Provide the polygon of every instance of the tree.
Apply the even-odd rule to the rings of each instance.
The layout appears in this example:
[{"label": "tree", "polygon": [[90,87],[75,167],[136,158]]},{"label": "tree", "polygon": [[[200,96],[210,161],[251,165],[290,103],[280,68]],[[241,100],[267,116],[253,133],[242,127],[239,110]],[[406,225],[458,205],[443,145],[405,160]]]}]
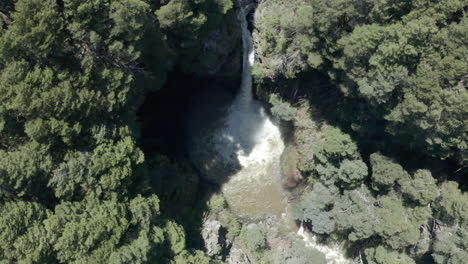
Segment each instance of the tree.
[{"label": "tree", "polygon": [[61,35],[63,31],[63,19],[60,15],[58,6],[56,1],[50,0],[43,1],[35,0],[20,0],[15,3],[15,12],[12,13],[12,20],[15,22],[8,26],[8,30],[0,37],[0,62],[4,62],[11,59],[12,57],[21,58],[26,60],[35,59],[41,60],[46,59],[50,56],[56,59],[56,54],[60,54],[61,44],[62,40]]},{"label": "tree", "polygon": [[[151,174],[138,144],[139,131],[136,123],[135,112],[145,92],[158,89],[163,85],[166,72],[171,66],[181,63],[193,46],[201,48],[206,40],[230,15],[235,19],[231,0],[172,1],[162,9],[159,1],[125,0],[108,1],[96,0],[82,1],[78,0],[46,1],[29,0],[7,1],[0,2],[0,235],[5,243],[0,246],[0,258],[4,262],[39,263],[109,263],[145,263],[157,261],[167,263],[177,257],[177,263],[186,258],[196,263],[209,261],[201,252],[186,248],[185,230],[171,218],[159,214],[159,200],[151,187],[139,188],[149,182]],[[195,26],[184,32],[193,43],[184,52],[169,51],[174,43],[168,33],[177,31],[157,16],[178,2],[187,7],[186,11],[206,20],[177,21]],[[187,186],[198,181],[193,174],[177,175],[182,169],[169,168],[167,174],[178,179],[173,182],[184,182],[184,188],[172,187],[170,193],[193,191]],[[160,170],[167,169],[161,164],[156,164]]]},{"label": "tree", "polygon": [[442,227],[441,228],[436,235],[436,238],[433,247],[433,251],[432,256],[434,260],[437,264],[447,263],[452,264],[464,263],[468,257],[468,231],[464,227]]},{"label": "tree", "polygon": [[208,264],[217,263],[215,262],[214,262],[208,257],[206,255],[203,251],[197,250],[196,250],[192,252],[185,250],[178,255],[177,255],[171,263],[178,264]]},{"label": "tree", "polygon": [[428,221],[432,216],[432,212],[430,208],[426,207],[421,207],[409,208],[404,206],[402,199],[398,197],[395,193],[391,193],[388,195],[383,197],[379,200],[380,206],[375,210],[378,216],[382,225],[382,229],[378,233],[392,249],[398,249],[410,246],[411,245],[416,245],[420,236],[420,230],[421,226],[426,225]]},{"label": "tree", "polygon": [[398,181],[401,186],[401,192],[412,200],[417,202],[421,205],[424,206],[434,201],[439,195],[439,191],[436,185],[436,180],[432,176],[430,170],[418,170],[413,176],[413,178],[404,178]]},{"label": "tree", "polygon": [[320,183],[315,183],[312,191],[304,195],[300,201],[293,208],[293,213],[294,217],[307,225],[314,232],[320,234],[329,234],[335,230],[335,225],[334,212],[331,211],[333,208],[338,192],[335,188],[328,188]]},{"label": "tree", "polygon": [[332,212],[335,216],[336,222],[336,229],[345,233],[348,234],[348,240],[355,241],[366,239],[381,233],[385,226],[377,211],[376,200],[365,186],[360,186],[362,187],[349,191],[345,191],[338,201],[336,202]]},{"label": "tree", "polygon": [[131,259],[137,263],[145,263],[157,253],[154,249],[164,241],[161,228],[155,225],[159,214],[158,207],[158,200],[156,196],[146,197],[137,197],[130,201],[129,205],[115,200],[102,201],[95,199],[84,200],[83,202],[64,202],[55,207],[54,214],[44,221],[47,237],[56,253],[57,260],[61,262],[81,262],[106,263],[110,257],[118,262],[123,262],[127,259]]},{"label": "tree", "polygon": [[251,250],[255,251],[259,251],[267,248],[267,243],[264,232],[258,225],[254,224],[253,225],[249,225],[245,227],[241,230],[240,237],[245,247]]},{"label": "tree", "polygon": [[367,263],[372,264],[391,264],[395,263],[402,264],[414,264],[415,262],[414,260],[404,253],[398,253],[397,251],[389,250],[381,246],[379,246],[375,248],[369,248],[365,250],[366,259]]},{"label": "tree", "polygon": [[353,188],[358,187],[368,174],[368,170],[367,166],[362,160],[356,144],[347,133],[343,133],[339,128],[328,126],[324,129],[321,140],[316,143],[314,152],[317,165],[315,167],[314,172],[323,183],[327,185],[335,184],[337,186],[341,188]]},{"label": "tree", "polygon": [[47,147],[36,142],[31,142],[21,146],[15,151],[8,152],[0,149],[0,196],[10,198],[21,197],[25,197],[37,199],[39,197],[44,198],[46,195],[43,190],[47,190],[45,182],[52,168],[52,159],[48,153],[49,149]]},{"label": "tree", "polygon": [[374,153],[370,155],[370,161],[372,169],[372,173],[373,187],[377,190],[388,190],[393,187],[395,183],[401,179],[403,181],[407,179],[410,179],[410,175],[397,163],[391,159],[379,153]]},{"label": "tree", "polygon": [[356,143],[351,139],[350,135],[344,133],[338,128],[331,126],[327,126],[323,134],[323,138],[318,147],[317,145],[317,158],[320,162],[325,163],[339,164],[340,161],[346,158],[351,159],[359,159],[360,155],[358,151]]},{"label": "tree", "polygon": [[16,261],[26,263],[30,263],[47,262],[49,258],[50,244],[46,236],[45,230],[41,223],[51,213],[40,204],[33,202],[15,201],[5,203],[0,205],[0,226],[2,226],[0,233],[0,238],[2,242],[0,246],[0,259],[8,261]]},{"label": "tree", "polygon": [[225,52],[238,46],[241,37],[235,12],[232,10],[233,4],[231,0],[203,0],[195,1],[173,0],[168,2],[156,11],[156,15],[162,30],[167,38],[167,44],[172,51],[181,67],[186,72],[190,72],[199,75],[211,75],[217,72],[225,63],[228,56]]},{"label": "tree", "polygon": [[65,158],[65,162],[59,165],[59,167],[54,171],[53,176],[49,181],[48,185],[54,188],[56,196],[68,199],[75,197],[93,196],[100,197],[110,197],[112,192],[118,191],[123,192],[130,182],[135,166],[143,162],[143,154],[135,145],[135,141],[128,136],[119,141],[105,140],[94,149],[93,153],[73,152],[69,153]]},{"label": "tree", "polygon": [[449,181],[442,184],[440,191],[440,196],[437,200],[435,206],[436,217],[441,221],[445,223],[450,225],[461,226],[466,226],[468,223],[468,193],[462,193],[457,182]]},{"label": "tree", "polygon": [[184,231],[182,227],[174,221],[169,220],[165,223],[164,230],[165,231],[164,235],[168,243],[170,250],[174,256],[180,254],[184,249],[186,245],[186,240]]},{"label": "tree", "polygon": [[348,233],[348,239],[352,241],[362,240],[375,236],[381,237],[384,242],[393,249],[400,249],[416,244],[420,236],[420,227],[426,224],[433,214],[430,209],[426,207],[405,207],[402,200],[393,192],[387,195],[375,199],[367,188],[363,187],[345,192],[343,196],[335,203],[332,212],[336,221],[336,230]]},{"label": "tree", "polygon": [[276,94],[272,94],[271,96],[270,94],[269,102],[272,106],[271,110],[273,115],[281,120],[289,121],[293,120],[293,119],[296,114],[297,110],[293,107],[287,102],[285,102]]},{"label": "tree", "polygon": [[368,170],[367,166],[364,162],[360,160],[356,160],[352,161],[346,159],[341,163],[340,168],[338,174],[338,179],[342,182],[340,186],[345,186],[349,188],[353,188],[359,186],[363,181],[368,174]]},{"label": "tree", "polygon": [[[465,165],[466,159],[462,154],[466,149],[466,136],[467,92],[464,88],[468,63],[463,53],[467,45],[463,40],[468,36],[464,7],[466,3],[461,0],[455,0],[447,4],[440,1],[427,1],[383,0],[347,1],[349,0],[287,2],[274,0],[260,2],[256,13],[257,43],[260,60],[255,71],[260,83],[274,82],[278,79],[294,79],[302,84],[297,92],[313,101],[318,94],[334,94],[324,98],[323,105],[340,105],[333,110],[342,124],[346,124],[363,136],[385,138],[389,145],[396,140],[407,145],[409,149],[443,159],[454,156],[460,158],[460,164]],[[318,86],[316,82],[307,85],[312,74],[323,79]],[[290,85],[285,85],[279,89],[275,88],[275,92],[290,93]],[[282,16],[285,12],[292,16]]]}]

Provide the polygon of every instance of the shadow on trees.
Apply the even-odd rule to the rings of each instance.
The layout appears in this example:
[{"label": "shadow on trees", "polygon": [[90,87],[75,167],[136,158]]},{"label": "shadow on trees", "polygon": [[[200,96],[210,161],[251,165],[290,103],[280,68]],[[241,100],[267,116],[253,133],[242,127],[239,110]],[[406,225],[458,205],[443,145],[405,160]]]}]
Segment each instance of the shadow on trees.
[{"label": "shadow on trees", "polygon": [[369,165],[368,156],[373,153],[379,152],[394,159],[410,172],[423,168],[430,169],[435,177],[440,181],[453,180],[461,183],[462,188],[466,189],[468,184],[467,179],[454,158],[444,160],[428,155],[420,146],[414,145],[412,138],[393,136],[385,131],[386,121],[381,118],[383,109],[373,108],[362,99],[351,96],[347,96],[323,73],[317,71],[303,72],[295,79],[290,80],[286,79],[278,80],[261,84],[262,89],[278,93],[285,99],[297,105],[302,100],[308,101],[313,107],[312,118],[315,120],[324,121],[331,125],[339,128],[350,135],[356,141],[365,162]]},{"label": "shadow on trees", "polygon": [[[138,120],[140,124],[140,144],[145,154],[145,169],[136,188],[145,188],[147,192],[156,193],[160,199],[161,214],[176,221],[183,226],[186,232],[187,248],[203,249],[204,245],[201,233],[204,217],[210,212],[207,203],[213,194],[220,192],[220,186],[241,168],[239,161],[235,158],[227,165],[219,155],[214,154],[210,157],[204,157],[198,161],[210,164],[197,164],[190,154],[192,144],[190,138],[200,136],[217,126],[220,121],[220,115],[232,103],[240,83],[238,79],[224,78],[204,78],[191,75],[175,70],[169,74],[166,83],[162,89],[148,94],[138,112]],[[240,138],[233,138],[231,144],[243,148],[245,152],[251,151]],[[206,165],[208,170],[212,170],[210,174],[216,174],[216,179],[210,179],[203,176],[208,171],[200,169]],[[195,117],[193,111],[194,104],[198,109]]]}]

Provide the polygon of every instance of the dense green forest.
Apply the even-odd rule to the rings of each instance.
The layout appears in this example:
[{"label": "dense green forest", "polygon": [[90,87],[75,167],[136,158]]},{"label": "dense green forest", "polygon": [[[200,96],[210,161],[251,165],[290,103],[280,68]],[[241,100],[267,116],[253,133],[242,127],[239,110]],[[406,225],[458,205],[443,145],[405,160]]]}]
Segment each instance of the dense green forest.
[{"label": "dense green forest", "polygon": [[[160,135],[174,134],[163,121],[148,128],[145,118],[156,115],[169,119],[185,106],[193,80],[217,79],[231,90],[239,84],[242,45],[236,15],[237,1],[225,0],[0,0],[0,263],[223,263],[222,252],[207,254],[200,236],[202,221],[208,215],[215,215],[226,225],[229,239],[241,239],[245,246],[264,256],[270,251],[260,230],[244,228],[217,192],[217,187],[205,182],[183,152],[174,148],[176,142]],[[294,217],[325,241],[345,241],[348,257],[370,264],[415,263],[462,264],[468,260],[468,43],[468,0],[259,0],[252,18],[258,62],[253,70],[256,94],[289,135],[282,165],[287,174],[292,168],[302,175],[304,191],[294,208]],[[289,254],[276,263],[323,263],[323,259],[295,244]],[[153,108],[148,98],[161,102],[169,100],[172,109]]]}]

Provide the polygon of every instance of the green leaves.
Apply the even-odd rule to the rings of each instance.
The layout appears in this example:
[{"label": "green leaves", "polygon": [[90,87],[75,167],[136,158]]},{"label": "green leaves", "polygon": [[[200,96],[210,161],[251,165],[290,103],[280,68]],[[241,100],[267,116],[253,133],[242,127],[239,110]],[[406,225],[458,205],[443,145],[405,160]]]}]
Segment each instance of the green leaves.
[{"label": "green leaves", "polygon": [[434,252],[432,256],[436,264],[448,263],[452,264],[459,263],[463,263],[468,257],[468,232],[465,228],[455,227],[452,228],[448,227],[441,227],[441,230],[437,234],[436,239],[434,245]]},{"label": "green leaves", "polygon": [[3,241],[0,246],[0,257],[2,260],[19,261],[26,263],[36,263],[46,261],[47,252],[50,250],[49,242],[45,235],[45,230],[41,224],[42,221],[49,216],[50,212],[40,204],[33,202],[14,201],[16,202],[8,202],[0,205],[0,226],[2,226],[0,233],[0,239]]},{"label": "green leaves", "polygon": [[365,163],[360,160],[351,161],[349,160],[344,160],[341,164],[338,174],[338,178],[341,181],[343,186],[352,187],[356,187],[360,185],[368,174],[368,169]]},{"label": "green leaves", "polygon": [[418,202],[422,206],[426,205],[434,201],[439,195],[439,190],[436,185],[436,180],[432,176],[430,170],[417,170],[412,179],[404,178],[400,180],[401,192],[406,195],[411,199]]},{"label": "green leaves", "polygon": [[54,214],[44,221],[50,242],[57,254],[57,259],[61,262],[81,262],[106,263],[109,258],[121,263],[125,260],[131,259],[139,263],[145,263],[153,254],[153,249],[163,241],[153,238],[160,229],[155,226],[159,214],[157,197],[153,196],[146,198],[139,196],[127,203],[121,203],[114,200],[101,201],[94,199],[86,200],[80,203],[74,202],[65,202],[56,206]]},{"label": "green leaves", "polygon": [[368,169],[366,164],[362,161],[355,142],[351,138],[349,134],[343,133],[339,128],[328,126],[324,129],[322,137],[318,143],[314,146],[315,150],[315,156],[317,163],[314,172],[322,182],[328,185],[334,184],[339,187],[344,188],[354,188],[360,185],[368,175]]},{"label": "green leaves", "polygon": [[41,1],[39,0],[18,0],[15,5],[15,12],[11,15],[14,22],[9,25],[8,30],[4,33],[0,39],[0,61],[11,62],[13,58],[22,58],[27,60],[34,59],[45,60],[56,57],[59,53],[63,27],[63,20],[59,13],[56,1],[50,0]]},{"label": "green leaves", "polygon": [[172,29],[179,33],[183,33],[189,31],[196,31],[200,30],[201,26],[205,23],[207,19],[204,14],[194,14],[191,10],[190,2],[175,0],[155,11],[162,28],[167,29]]},{"label": "green leaves", "polygon": [[448,224],[453,225],[464,226],[468,225],[468,193],[462,193],[457,182],[449,181],[442,185],[440,191],[441,195],[436,204],[438,213],[437,216],[440,220]]},{"label": "green leaves", "polygon": [[[460,164],[466,164],[466,158],[459,153],[466,151],[467,139],[466,134],[467,96],[463,84],[468,67],[468,62],[462,50],[466,50],[468,35],[464,1],[453,1],[445,5],[439,1],[404,1],[386,0],[350,1],[346,0],[287,2],[275,0],[267,0],[258,6],[256,21],[258,54],[260,63],[255,69],[255,74],[264,84],[268,79],[297,78],[303,87],[298,91],[312,98],[329,91],[314,84],[307,84],[312,73],[325,79],[322,81],[344,97],[339,102],[348,103],[354,112],[339,108],[335,111],[342,121],[361,134],[369,133],[382,138],[391,135],[393,139],[403,142],[415,151],[424,152],[442,159],[459,156]],[[336,95],[323,103],[336,105]]]},{"label": "green leaves", "polygon": [[372,173],[373,187],[378,190],[387,190],[393,187],[396,182],[401,179],[407,179],[411,176],[397,163],[391,159],[379,153],[374,153],[370,155],[370,161],[372,169]]},{"label": "green leaves", "polygon": [[246,226],[241,230],[240,237],[241,238],[244,245],[247,249],[255,251],[259,251],[267,248],[267,244],[265,235],[264,230],[263,230],[257,225],[253,224],[253,225]]},{"label": "green leaves", "polygon": [[400,253],[396,251],[389,250],[384,247],[380,246],[379,246],[375,248],[369,248],[365,250],[366,259],[369,264],[391,264],[395,263],[402,264],[413,264],[416,262],[404,253]]},{"label": "green leaves", "polygon": [[323,134],[323,140],[318,147],[318,151],[317,158],[323,163],[327,160],[332,163],[336,164],[343,159],[347,158],[350,159],[356,159],[360,157],[357,147],[356,143],[352,140],[349,134],[345,134],[338,128],[330,126],[327,126]]},{"label": "green leaves", "polygon": [[54,171],[53,176],[49,181],[48,185],[54,188],[56,196],[68,200],[77,197],[91,196],[96,197],[111,197],[113,192],[120,192],[124,195],[134,173],[135,166],[142,163],[144,159],[143,153],[135,146],[134,140],[130,137],[126,137],[119,141],[115,141],[107,140],[97,146],[92,153],[72,152],[68,153],[65,158],[65,162],[61,163],[58,168]]},{"label": "green leaves", "polygon": [[52,168],[53,164],[48,148],[35,142],[31,142],[17,148],[17,150],[9,152],[0,149],[0,197],[4,198],[7,197],[11,199],[16,197],[43,198],[46,194],[46,186],[45,182]]},{"label": "green leaves", "polygon": [[269,100],[269,102],[272,106],[271,111],[273,115],[281,120],[290,121],[294,118],[297,112],[298,111],[287,102],[283,101],[277,94],[271,94]]},{"label": "green leaves", "polygon": [[293,208],[293,214],[295,218],[309,225],[312,231],[319,234],[329,234],[335,230],[335,225],[334,212],[331,212],[337,195],[337,190],[333,189],[329,189],[320,183],[315,183],[312,191],[303,196],[299,203],[296,204]]},{"label": "green leaves", "polygon": [[[0,128],[0,236],[4,242],[0,247],[0,259],[10,262],[34,263],[133,263],[164,262],[185,250],[184,231],[182,227],[175,223],[163,230],[166,220],[159,215],[159,200],[155,195],[141,196],[142,190],[134,190],[138,178],[149,175],[142,165],[145,159],[137,145],[134,128],[135,105],[147,87],[140,85],[151,78],[152,89],[158,89],[169,63],[165,57],[167,42],[162,38],[153,6],[141,0],[121,0],[115,1],[93,0],[82,1],[74,0],[54,1],[18,0],[13,8],[10,2],[0,1]],[[230,1],[219,2],[220,12],[228,12]],[[168,235],[174,228],[178,236]],[[167,244],[175,242],[173,247],[165,247],[166,238]]]}]

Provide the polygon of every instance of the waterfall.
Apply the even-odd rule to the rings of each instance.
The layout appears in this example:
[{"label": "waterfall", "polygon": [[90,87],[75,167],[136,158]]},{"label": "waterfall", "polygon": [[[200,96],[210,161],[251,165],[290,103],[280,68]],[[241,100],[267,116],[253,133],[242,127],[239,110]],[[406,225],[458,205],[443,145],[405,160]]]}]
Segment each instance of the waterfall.
[{"label": "waterfall", "polygon": [[[252,136],[253,140],[246,146],[251,147],[251,152],[246,152],[241,148],[236,151],[237,157],[243,167],[228,183],[223,186],[223,191],[228,201],[236,213],[242,215],[246,214],[252,216],[258,215],[258,211],[269,214],[282,214],[283,218],[286,214],[285,194],[280,184],[279,171],[280,155],[285,148],[278,127],[274,125],[264,111],[263,107],[253,99],[251,69],[255,61],[255,51],[251,33],[248,29],[247,16],[249,9],[241,7],[238,16],[242,28],[243,54],[243,67],[241,85],[241,89],[229,111],[226,137],[230,139],[234,136],[241,140]],[[307,247],[313,248],[323,253],[330,264],[340,264],[351,263],[344,256],[341,249],[338,245],[330,246],[321,245],[313,234],[305,230],[302,224],[296,234],[303,239]],[[271,208],[259,208],[259,205],[271,206]],[[281,221],[277,223],[285,225],[286,221]]]},{"label": "waterfall", "polygon": [[260,103],[253,98],[251,68],[255,61],[255,52],[251,33],[248,29],[247,15],[250,10],[247,6],[239,9],[238,17],[241,27],[243,47],[243,65],[240,91],[227,111],[226,124],[220,135],[220,139],[217,149],[224,159],[239,163],[241,167],[239,171],[232,175],[222,187],[223,192],[229,205],[238,215],[253,218],[257,218],[269,215],[279,216],[283,213],[286,206],[286,198],[285,193],[280,183],[280,157],[284,149],[284,145],[279,128],[271,121]]},{"label": "waterfall", "polygon": [[250,8],[240,8],[238,14],[238,18],[240,22],[241,28],[243,48],[243,68],[241,80],[241,86],[240,93],[237,98],[240,102],[239,103],[247,107],[250,105],[253,99],[252,86],[252,82],[251,69],[255,61],[255,51],[252,36],[248,28],[247,16]]},{"label": "waterfall", "polygon": [[255,62],[255,51],[251,33],[248,29],[247,15],[251,11],[251,7],[239,4],[238,17],[241,28],[243,48],[243,56],[241,86],[235,98],[229,103],[227,108],[222,106],[221,97],[215,94],[220,89],[213,89],[202,95],[190,112],[188,128],[191,140],[189,154],[192,161],[206,178],[219,184],[230,209],[242,219],[254,220],[275,219],[272,223],[289,234],[293,234],[294,239],[303,239],[308,247],[314,248],[325,254],[329,263],[348,263],[343,261],[343,254],[335,247],[327,247],[316,243],[316,237],[302,228],[298,228],[287,212],[288,203],[287,198],[287,192],[282,188],[280,172],[280,157],[285,147],[278,126],[271,121],[260,102],[254,99],[252,82],[251,69]]}]

